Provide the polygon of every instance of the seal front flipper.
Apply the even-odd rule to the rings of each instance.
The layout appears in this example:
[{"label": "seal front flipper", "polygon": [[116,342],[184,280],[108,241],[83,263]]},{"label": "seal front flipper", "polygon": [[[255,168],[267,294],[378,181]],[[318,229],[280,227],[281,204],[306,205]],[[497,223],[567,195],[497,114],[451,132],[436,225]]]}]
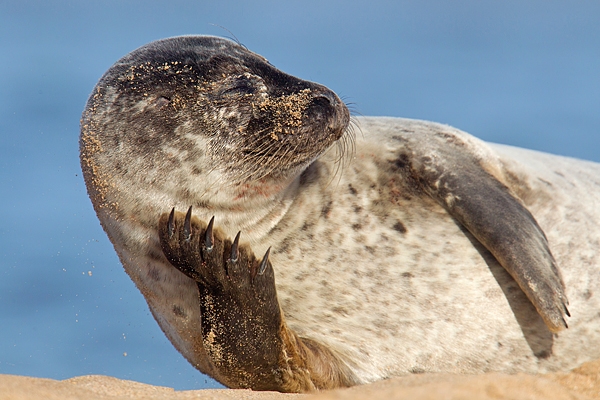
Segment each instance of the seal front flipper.
[{"label": "seal front flipper", "polygon": [[555,333],[567,327],[566,316],[570,316],[567,307],[568,303],[563,282],[544,233],[533,216],[508,188],[488,171],[493,169],[490,153],[472,138],[449,127],[438,125],[439,130],[427,129],[407,131],[396,137],[402,144],[397,164],[407,169],[407,173],[433,198],[440,204],[480,242],[484,245],[515,280],[533,304],[550,330]]},{"label": "seal front flipper", "polygon": [[287,327],[277,298],[273,269],[267,253],[258,261],[249,247],[239,243],[240,233],[232,242],[218,229],[213,227],[213,220],[208,224],[192,216],[191,207],[186,214],[174,211],[161,216],[159,224],[159,236],[163,252],[172,265],[197,282],[199,293],[199,306],[201,310],[201,331],[203,346],[220,375],[221,383],[234,388],[251,388],[257,390],[276,390],[286,392],[302,392],[353,385],[356,380],[346,365],[330,350],[317,342],[299,337]]}]

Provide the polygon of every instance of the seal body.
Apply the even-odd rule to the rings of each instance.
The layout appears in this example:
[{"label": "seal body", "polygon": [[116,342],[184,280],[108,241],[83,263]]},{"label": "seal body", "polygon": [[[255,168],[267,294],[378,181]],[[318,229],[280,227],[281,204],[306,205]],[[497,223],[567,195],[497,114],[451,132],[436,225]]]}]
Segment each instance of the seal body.
[{"label": "seal body", "polygon": [[[600,168],[598,164],[499,145],[488,145],[457,129],[435,123],[395,118],[356,118],[355,141],[347,134],[348,111],[336,95],[325,87],[282,74],[261,57],[232,42],[212,37],[181,37],[149,44],[123,58],[104,75],[91,96],[82,119],[81,150],[82,168],[94,207],[126,270],[148,302],[151,312],[171,342],[195,367],[229,386],[298,391],[363,383],[403,374],[429,372],[542,372],[568,369],[600,356],[600,300],[595,290],[600,286]],[[210,307],[236,272],[231,267],[238,261],[237,240],[225,242],[241,230],[243,253],[270,254],[264,286],[269,296],[256,295],[259,300],[236,300],[235,292],[249,291],[235,285],[214,316]],[[212,231],[200,222],[214,217],[226,257],[205,257],[212,248]],[[211,239],[190,251],[185,246],[194,231]],[[253,256],[249,256],[250,284],[261,282]],[[192,206],[184,222],[166,214],[170,209],[185,210]],[[233,303],[248,309],[229,321]],[[227,273],[218,279],[209,275],[222,264]],[[248,342],[248,353],[227,356]],[[242,322],[246,328],[239,335],[230,333]],[[255,380],[252,371],[265,367]],[[256,309],[257,316],[243,320]]]},{"label": "seal body", "polygon": [[321,158],[323,172],[313,190],[302,190],[297,199],[299,209],[290,215],[289,229],[281,245],[273,247],[285,254],[283,262],[273,256],[281,303],[291,326],[303,335],[318,338],[357,360],[358,375],[368,381],[405,373],[432,372],[478,373],[483,371],[526,372],[535,373],[569,369],[587,360],[599,358],[598,345],[600,338],[599,300],[593,295],[600,282],[600,235],[597,216],[600,197],[600,165],[511,147],[474,142],[479,151],[487,153],[489,165],[497,163],[498,175],[523,201],[545,232],[564,279],[572,317],[566,330],[552,335],[516,283],[485,248],[437,203],[401,180],[390,163],[397,158],[396,141],[390,138],[403,132],[424,133],[429,130],[454,131],[448,127],[427,122],[390,118],[359,118],[362,134],[356,139],[356,154],[351,164],[332,180],[333,159]]}]

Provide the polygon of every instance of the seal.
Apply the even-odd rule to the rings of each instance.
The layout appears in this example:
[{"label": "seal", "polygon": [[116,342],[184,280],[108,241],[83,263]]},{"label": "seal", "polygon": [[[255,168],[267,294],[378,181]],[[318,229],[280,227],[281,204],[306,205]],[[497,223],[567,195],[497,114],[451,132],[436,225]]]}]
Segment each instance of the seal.
[{"label": "seal", "polygon": [[599,227],[600,165],[506,146],[487,144],[455,128],[430,122],[393,118],[351,118],[347,108],[334,92],[319,84],[298,79],[276,69],[266,59],[229,40],[205,36],[185,36],[156,41],[127,54],[105,73],[90,96],[82,117],[80,143],[82,170],[93,206],[124,267],[145,298],[152,313],[169,340],[195,367],[229,387],[300,392],[354,385],[404,374],[430,372],[474,373],[487,371],[540,372],[568,369],[600,356],[600,301],[594,290],[600,286],[600,231]]}]

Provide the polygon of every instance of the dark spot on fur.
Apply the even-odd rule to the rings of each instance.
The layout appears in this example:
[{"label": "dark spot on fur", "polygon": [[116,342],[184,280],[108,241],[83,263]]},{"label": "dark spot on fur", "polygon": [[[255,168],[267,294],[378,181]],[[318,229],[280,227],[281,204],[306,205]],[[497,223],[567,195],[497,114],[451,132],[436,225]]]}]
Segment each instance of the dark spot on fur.
[{"label": "dark spot on fur", "polygon": [[208,200],[202,200],[195,203],[195,207],[200,208],[209,208],[209,204]]},{"label": "dark spot on fur", "polygon": [[538,180],[550,187],[553,186],[552,183],[549,182],[541,178],[538,178]]},{"label": "dark spot on fur", "polygon": [[187,315],[181,306],[175,305],[174,305],[172,309],[173,312],[176,316],[185,318]]},{"label": "dark spot on fur", "polygon": [[[407,139],[405,137],[397,135],[392,135],[391,138],[399,142],[403,143],[407,142]],[[410,129],[403,128],[398,130],[401,132],[404,133],[413,133],[414,131]]]},{"label": "dark spot on fur", "polygon": [[403,223],[399,221],[393,225],[393,229],[401,233],[401,234],[405,234],[407,231],[406,227],[402,224]]},{"label": "dark spot on fur", "polygon": [[586,300],[590,299],[591,298],[593,294],[590,290],[586,290],[582,295],[583,299]]},{"label": "dark spot on fur", "polygon": [[301,231],[307,231],[311,230],[311,229],[314,225],[314,223],[312,222],[306,222],[306,220],[301,228]]},{"label": "dark spot on fur", "polygon": [[411,273],[409,272],[405,272],[400,275],[403,277],[408,278],[412,278],[415,276]]},{"label": "dark spot on fur", "polygon": [[362,228],[362,224],[358,223],[354,224],[353,223],[352,228],[353,230],[358,231]]},{"label": "dark spot on fur", "polygon": [[304,281],[312,275],[310,273],[305,271],[300,273],[294,277],[296,281],[300,281],[300,282]]},{"label": "dark spot on fur", "polygon": [[357,205],[353,205],[352,208],[353,206],[353,211],[357,214],[359,214],[363,209],[362,207]]},{"label": "dark spot on fur", "polygon": [[322,207],[321,214],[324,218],[328,218],[331,210],[332,202],[333,201],[328,201],[326,205]]},{"label": "dark spot on fur", "polygon": [[193,197],[190,190],[189,189],[184,187],[185,188],[182,188],[178,189],[177,193],[177,197],[183,199],[187,200],[188,199],[193,199]]},{"label": "dark spot on fur", "polygon": [[277,248],[277,252],[280,253],[288,253],[289,251],[291,239],[290,237],[286,237],[281,243],[281,245]]},{"label": "dark spot on fur", "polygon": [[349,192],[353,195],[357,195],[358,192],[357,191],[350,183],[348,186]]},{"label": "dark spot on fur", "polygon": [[375,253],[375,249],[371,246],[364,246],[365,250],[370,253],[373,254]]},{"label": "dark spot on fur", "polygon": [[343,307],[334,307],[332,310],[334,313],[346,316],[347,314],[348,316],[348,311]]},{"label": "dark spot on fur", "polygon": [[202,174],[202,170],[196,166],[193,166],[192,171],[191,171],[193,175],[198,175]]},{"label": "dark spot on fur", "polygon": [[[164,254],[161,249],[160,251],[149,250],[148,254],[147,254],[150,259],[157,261],[161,263],[164,262]],[[149,265],[148,267],[149,269],[153,268],[155,268]]]},{"label": "dark spot on fur", "polygon": [[415,374],[421,374],[426,373],[424,372],[426,371],[421,368],[415,367],[411,369],[410,368],[410,373]]},{"label": "dark spot on fur", "polygon": [[155,268],[150,268],[148,272],[148,276],[155,281],[160,281],[160,275],[159,271]]},{"label": "dark spot on fur", "polygon": [[408,155],[403,153],[404,154],[401,154],[395,159],[393,163],[396,168],[401,169],[403,170],[408,168],[410,164],[410,161]]}]

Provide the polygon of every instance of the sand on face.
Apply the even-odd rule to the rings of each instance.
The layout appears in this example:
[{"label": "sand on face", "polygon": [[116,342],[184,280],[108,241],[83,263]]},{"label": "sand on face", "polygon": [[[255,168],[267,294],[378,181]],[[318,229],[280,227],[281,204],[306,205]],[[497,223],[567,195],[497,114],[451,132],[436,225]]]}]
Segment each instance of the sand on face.
[{"label": "sand on face", "polygon": [[0,375],[0,399],[23,400],[52,399],[71,400],[77,399],[90,400],[145,399],[151,400],[208,399],[247,399],[252,400],[301,399],[311,400],[340,399],[409,399],[413,400],[442,399],[525,399],[529,400],[590,399],[600,399],[600,360],[586,363],[568,373],[557,373],[541,375],[518,374],[512,375],[494,373],[477,375],[425,374],[400,377],[365,385],[313,394],[284,394],[272,392],[256,392],[249,390],[217,389],[185,391],[176,391],[171,388],[150,385],[104,376],[83,376],[60,381],[49,379],[9,375]]}]

